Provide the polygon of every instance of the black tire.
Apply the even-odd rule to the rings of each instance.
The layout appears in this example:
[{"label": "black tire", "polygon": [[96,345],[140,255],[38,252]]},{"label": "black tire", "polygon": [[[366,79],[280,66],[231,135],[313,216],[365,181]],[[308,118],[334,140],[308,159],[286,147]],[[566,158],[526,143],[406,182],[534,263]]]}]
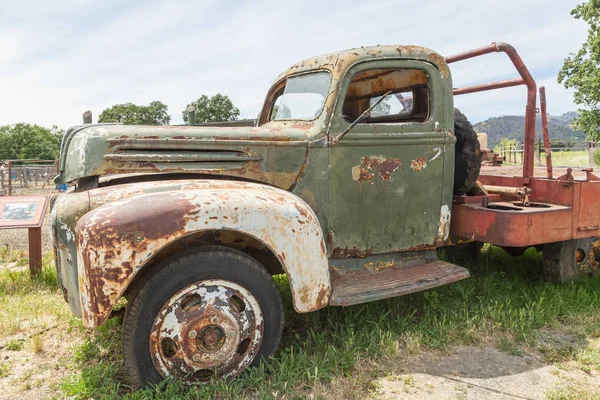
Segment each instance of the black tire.
[{"label": "black tire", "polygon": [[473,242],[464,243],[452,246],[449,246],[440,248],[442,257],[447,261],[461,265],[467,265],[476,262],[483,246],[483,242],[475,241],[471,241]]},{"label": "black tire", "polygon": [[[262,314],[262,328],[256,324],[256,329],[262,329],[262,342],[254,347],[253,358],[250,366],[257,365],[261,359],[267,359],[278,347],[281,339],[283,327],[283,304],[278,288],[270,275],[256,260],[241,252],[226,248],[210,247],[209,249],[183,255],[178,258],[165,260],[164,264],[157,266],[158,271],[154,273],[142,284],[129,305],[124,319],[122,337],[124,364],[132,386],[137,388],[159,383],[165,378],[157,369],[152,357],[151,346],[151,334],[158,314],[181,292],[203,282],[213,282],[217,280],[234,284],[244,289],[251,294],[258,305]],[[185,332],[187,327],[180,320],[178,326],[179,332]],[[198,381],[186,375],[174,377],[197,382]],[[223,344],[227,342],[227,334],[221,337]],[[230,376],[235,376],[243,371],[244,367]],[[195,317],[197,322],[201,317]],[[199,316],[205,312],[198,312]]]},{"label": "black tire", "polygon": [[469,193],[474,187],[480,172],[482,155],[480,150],[480,146],[476,133],[471,124],[460,110],[454,108],[454,122],[455,134],[457,141],[455,147],[454,195],[464,195]]},{"label": "black tire", "polygon": [[506,253],[513,257],[518,257],[524,255],[528,247],[516,247],[504,246],[506,247],[501,247]]}]

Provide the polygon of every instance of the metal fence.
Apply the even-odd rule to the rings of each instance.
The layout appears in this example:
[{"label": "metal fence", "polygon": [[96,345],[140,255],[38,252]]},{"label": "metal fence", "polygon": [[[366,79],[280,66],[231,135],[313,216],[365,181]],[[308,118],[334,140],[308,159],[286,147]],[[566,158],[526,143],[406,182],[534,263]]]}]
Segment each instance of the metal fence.
[{"label": "metal fence", "polygon": [[52,160],[16,160],[10,161],[0,162],[0,195],[13,195],[27,193],[32,193],[39,190],[45,190],[56,189],[53,180],[56,175],[56,161]]},{"label": "metal fence", "polygon": [[[594,142],[588,143],[579,143],[572,147],[554,147],[550,148],[552,155],[553,166],[558,167],[571,167],[592,168],[597,167],[594,160],[594,152],[600,151],[600,147],[595,147]],[[503,146],[495,148],[500,156],[504,157],[503,165],[514,166],[519,166],[523,165],[523,156],[524,152],[523,145],[517,146]],[[546,162],[545,151],[539,142],[535,152],[535,164],[538,166],[545,166]]]}]

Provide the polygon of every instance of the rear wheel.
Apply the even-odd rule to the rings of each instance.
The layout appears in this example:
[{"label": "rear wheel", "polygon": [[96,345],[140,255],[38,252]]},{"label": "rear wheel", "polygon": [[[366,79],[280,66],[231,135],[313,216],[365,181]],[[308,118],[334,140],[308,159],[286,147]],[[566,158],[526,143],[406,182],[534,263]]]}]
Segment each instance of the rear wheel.
[{"label": "rear wheel", "polygon": [[553,282],[566,282],[576,280],[592,274],[597,274],[600,268],[600,237],[570,240],[560,242],[545,244],[543,248],[544,274],[546,280]]},{"label": "rear wheel", "polygon": [[232,378],[243,372],[245,368],[270,355],[279,346],[283,325],[283,306],[278,289],[271,277],[253,258],[235,250],[210,248],[210,250],[192,253],[166,263],[142,285],[132,302],[124,321],[123,330],[123,349],[125,365],[133,385],[139,387],[157,383],[169,376],[191,383],[206,382],[213,378]]},{"label": "rear wheel", "polygon": [[463,195],[467,194],[474,188],[480,172],[482,155],[480,149],[480,145],[475,131],[465,115],[455,108],[454,111],[454,127],[456,139],[455,152],[454,195]]},{"label": "rear wheel", "polygon": [[473,241],[470,242],[444,247],[440,249],[445,256],[444,258],[448,261],[457,264],[461,265],[465,265],[470,264],[476,262],[483,246],[483,242]]}]

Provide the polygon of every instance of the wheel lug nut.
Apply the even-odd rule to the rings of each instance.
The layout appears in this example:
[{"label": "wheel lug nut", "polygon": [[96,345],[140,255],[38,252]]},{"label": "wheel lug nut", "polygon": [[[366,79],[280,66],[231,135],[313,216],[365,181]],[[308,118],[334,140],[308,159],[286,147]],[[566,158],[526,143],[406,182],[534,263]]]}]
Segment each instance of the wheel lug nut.
[{"label": "wheel lug nut", "polygon": [[193,339],[197,337],[197,331],[195,330],[191,330],[189,333],[189,338]]},{"label": "wheel lug nut", "polygon": [[200,362],[201,358],[202,357],[198,354],[194,354],[193,357],[193,361],[196,362]]}]

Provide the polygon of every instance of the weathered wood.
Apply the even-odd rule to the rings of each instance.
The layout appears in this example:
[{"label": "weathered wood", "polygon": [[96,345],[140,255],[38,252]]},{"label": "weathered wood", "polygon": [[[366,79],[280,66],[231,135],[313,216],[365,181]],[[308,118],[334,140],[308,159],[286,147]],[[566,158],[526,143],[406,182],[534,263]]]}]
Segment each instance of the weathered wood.
[{"label": "weathered wood", "polygon": [[32,277],[37,275],[41,272],[42,264],[42,244],[41,227],[28,228],[29,248],[29,267],[30,273]]}]

